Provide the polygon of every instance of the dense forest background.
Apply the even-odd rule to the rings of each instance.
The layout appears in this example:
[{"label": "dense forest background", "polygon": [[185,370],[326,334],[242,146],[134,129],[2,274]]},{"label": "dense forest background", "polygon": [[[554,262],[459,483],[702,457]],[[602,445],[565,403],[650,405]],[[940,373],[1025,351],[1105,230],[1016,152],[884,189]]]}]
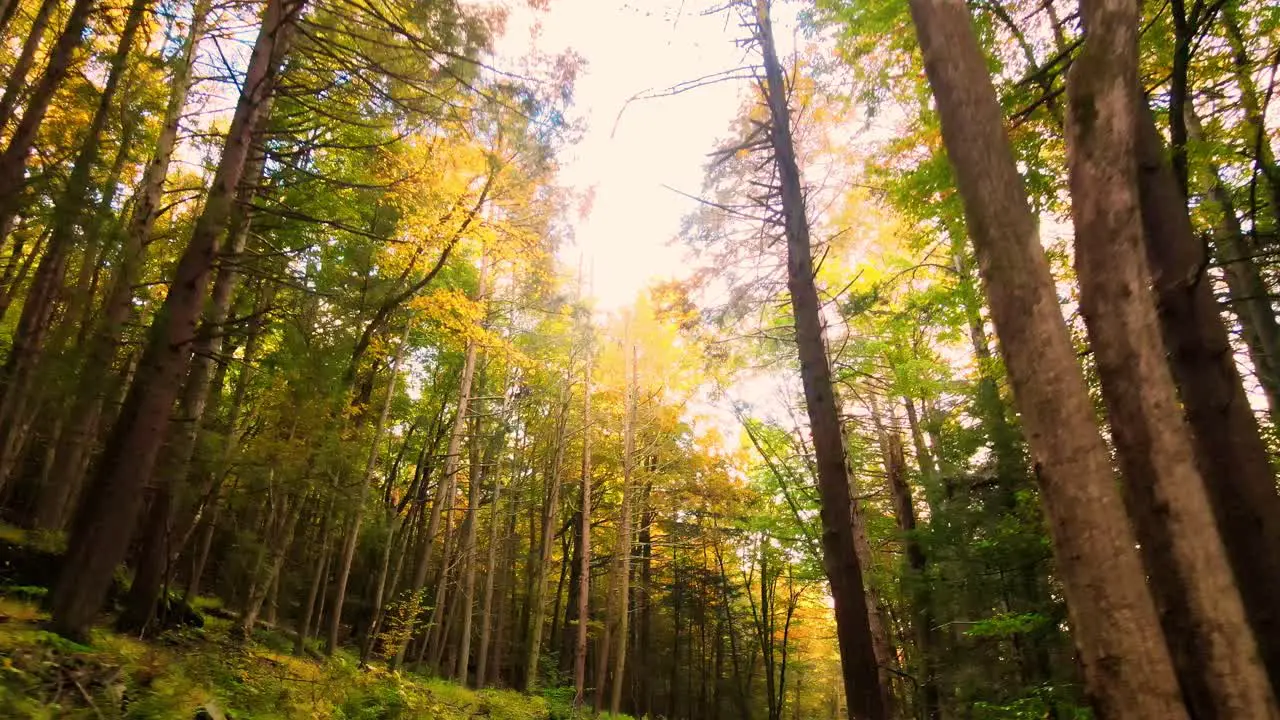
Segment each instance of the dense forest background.
[{"label": "dense forest background", "polygon": [[[573,106],[580,56],[532,52],[515,62],[494,53],[512,7],[442,0],[0,0],[0,657],[0,709],[18,716],[173,717],[189,696],[152,686],[158,660],[95,677],[85,669],[126,648],[218,659],[273,652],[266,667],[345,668],[268,699],[245,693],[256,672],[240,672],[236,692],[210,691],[240,717],[383,717],[448,715],[414,688],[507,688],[547,699],[531,711],[683,718],[1280,718],[1280,504],[1275,475],[1280,407],[1280,165],[1277,161],[1280,7],[1262,0],[821,0],[805,3],[736,0],[684,10],[720,15],[742,65],[632,98],[640,104],[726,82],[740,88],[741,112],[708,155],[705,182],[677,238],[687,264],[621,309],[600,309],[573,235],[591,200],[559,180],[559,160],[583,132]],[[356,709],[322,710],[317,697],[375,675],[401,684]],[[121,699],[164,695],[168,711]]]}]

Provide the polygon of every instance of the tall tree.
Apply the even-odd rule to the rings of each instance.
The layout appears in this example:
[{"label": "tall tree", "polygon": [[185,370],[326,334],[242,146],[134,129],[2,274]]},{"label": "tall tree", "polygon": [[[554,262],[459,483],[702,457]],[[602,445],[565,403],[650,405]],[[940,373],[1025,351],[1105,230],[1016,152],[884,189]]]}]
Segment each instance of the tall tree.
[{"label": "tall tree", "polygon": [[879,680],[879,670],[873,653],[862,569],[854,552],[853,505],[838,403],[834,390],[823,334],[820,304],[814,280],[812,250],[800,173],[791,136],[786,76],[775,50],[769,0],[755,0],[751,15],[754,38],[762,54],[764,73],[761,84],[770,119],[768,138],[776,167],[778,191],[787,249],[787,277],[806,404],[817,467],[817,482],[821,497],[822,537],[824,561],[835,608],[837,630],[850,717],[859,720],[879,720],[889,717],[888,691]]},{"label": "tall tree", "polygon": [[576,709],[585,703],[585,695],[590,605],[591,527],[592,519],[592,470],[591,439],[593,432],[592,421],[592,379],[593,347],[588,339],[583,370],[583,433],[580,486],[580,505],[577,517],[578,523],[577,558],[579,562],[576,601],[576,627],[573,653],[574,663],[574,692],[573,705]]},{"label": "tall tree", "polygon": [[1186,716],[1171,662],[1114,479],[1107,450],[1098,431],[1084,381],[1056,296],[1054,285],[1003,125],[1000,107],[966,6],[961,0],[912,0],[910,8],[941,122],[943,137],[955,173],[996,330],[1037,473],[1072,620],[1073,636],[1090,690],[1103,717],[1177,718]]},{"label": "tall tree", "polygon": [[1072,212],[1076,227],[1075,258],[1081,290],[1081,305],[1097,363],[1112,434],[1126,481],[1127,498],[1173,656],[1195,714],[1273,717],[1277,711],[1194,457],[1190,434],[1178,410],[1177,394],[1163,348],[1142,242],[1143,229],[1137,177],[1138,4],[1127,0],[1090,0],[1083,7],[1087,38],[1068,79],[1067,146],[1071,177]]},{"label": "tall tree", "polygon": [[252,141],[252,130],[272,90],[306,0],[269,0],[243,83],[243,89],[225,139],[223,153],[206,202],[180,260],[163,305],[152,326],[136,380],[130,386],[119,417],[113,427],[93,477],[90,492],[69,538],[67,558],[54,594],[53,625],[61,634],[84,637],[106,594],[115,565],[123,558],[141,505],[140,483],[149,475],[157,458],[165,424],[190,362],[191,345],[209,281],[218,238],[225,231],[237,185],[241,179]]}]

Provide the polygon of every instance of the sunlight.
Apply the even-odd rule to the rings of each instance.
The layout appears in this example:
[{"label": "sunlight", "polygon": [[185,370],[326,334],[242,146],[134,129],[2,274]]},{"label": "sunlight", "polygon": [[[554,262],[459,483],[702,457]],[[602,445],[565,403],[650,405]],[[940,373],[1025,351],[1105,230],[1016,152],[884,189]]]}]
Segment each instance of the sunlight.
[{"label": "sunlight", "polygon": [[682,261],[683,250],[668,243],[678,232],[681,219],[697,204],[671,188],[697,195],[707,154],[726,132],[739,107],[741,83],[725,82],[669,97],[627,103],[634,96],[737,66],[742,56],[725,38],[729,31],[722,15],[703,16],[699,4],[670,0],[631,3],[624,0],[558,0],[544,12],[530,10],[524,2],[512,2],[507,32],[497,45],[498,58],[517,59],[535,49],[554,54],[571,48],[587,61],[576,83],[574,112],[585,128],[583,139],[563,155],[559,182],[588,198],[586,212],[576,221],[576,246],[562,248],[562,261],[574,267],[582,254],[594,271],[592,286],[600,308],[607,310],[628,306],[652,282],[682,277],[688,268]]}]

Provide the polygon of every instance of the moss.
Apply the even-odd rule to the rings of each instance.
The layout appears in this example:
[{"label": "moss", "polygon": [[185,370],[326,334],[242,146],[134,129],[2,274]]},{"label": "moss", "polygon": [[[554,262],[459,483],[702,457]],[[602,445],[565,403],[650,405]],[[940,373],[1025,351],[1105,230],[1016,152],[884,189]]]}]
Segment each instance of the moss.
[{"label": "moss", "polygon": [[245,643],[232,639],[230,621],[211,617],[205,627],[167,632],[155,641],[145,642],[100,628],[93,632],[91,645],[77,645],[44,630],[40,624],[48,618],[30,601],[0,596],[0,615],[8,619],[0,625],[0,718],[86,718],[151,719],[192,718],[205,705],[215,705],[230,718],[262,720],[302,718],[379,720],[396,718],[526,720],[545,720],[552,717],[548,699],[502,690],[473,691],[446,681],[390,672],[379,666],[360,668],[354,657],[344,652],[322,662],[290,655],[286,635],[276,632],[261,633],[261,640]]}]

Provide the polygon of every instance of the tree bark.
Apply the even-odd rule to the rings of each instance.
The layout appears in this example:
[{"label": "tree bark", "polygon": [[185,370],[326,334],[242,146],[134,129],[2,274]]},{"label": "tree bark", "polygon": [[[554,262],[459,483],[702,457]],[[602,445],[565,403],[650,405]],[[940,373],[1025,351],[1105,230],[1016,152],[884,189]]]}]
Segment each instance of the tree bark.
[{"label": "tree bark", "polygon": [[477,510],[480,500],[480,490],[486,478],[481,463],[481,453],[479,433],[482,424],[478,418],[474,421],[471,444],[467,510],[461,533],[462,537],[459,562],[461,563],[460,602],[461,624],[456,661],[451,673],[455,682],[466,686],[469,678],[470,640],[474,601],[476,563],[475,558],[477,531]]},{"label": "tree bark", "polygon": [[[171,543],[176,518],[187,511],[185,506],[193,499],[197,508],[217,493],[216,483],[221,479],[221,472],[212,473],[192,494],[191,466],[213,385],[215,358],[221,354],[233,297],[240,276],[235,267],[245,251],[251,219],[249,207],[252,202],[265,165],[265,148],[258,148],[246,163],[245,177],[251,181],[239,189],[232,219],[198,337],[193,344],[191,361],[175,417],[170,422],[154,475],[146,484],[153,498],[144,533],[138,568],[120,618],[120,627],[145,633],[161,591],[167,569],[186,543]],[[252,362],[261,323],[254,322],[254,333],[246,344],[245,367]],[[271,102],[269,98],[253,135],[262,142]],[[184,525],[192,528],[198,519],[198,511],[192,511],[192,520]]]},{"label": "tree bark", "polygon": [[[1138,123],[1139,187],[1147,255],[1154,273],[1159,317],[1185,412],[1193,433],[1200,471],[1245,608],[1273,687],[1280,687],[1280,501],[1268,453],[1237,369],[1232,346],[1206,273],[1203,245],[1196,239],[1186,211],[1186,202],[1170,171],[1150,109],[1142,103]],[[1227,267],[1228,282],[1240,269]],[[1265,313],[1274,329],[1274,314]]]},{"label": "tree bark", "polygon": [[917,535],[917,525],[914,500],[906,476],[906,463],[901,439],[896,429],[883,427],[877,416],[876,422],[887,479],[897,523],[905,550],[907,576],[903,584],[910,600],[911,625],[917,645],[920,700],[924,717],[928,720],[936,720],[941,717],[940,698],[936,668],[934,619],[927,575],[927,557]]},{"label": "tree bark", "polygon": [[854,550],[853,503],[837,399],[834,390],[822,329],[821,307],[814,281],[814,270],[803,189],[791,135],[785,76],[774,47],[768,0],[755,0],[755,25],[764,60],[766,101],[772,120],[769,133],[782,194],[782,216],[785,223],[788,279],[805,399],[815,451],[821,508],[823,560],[833,599],[844,683],[850,716],[856,720],[885,720],[889,714],[888,690],[882,682],[873,647],[863,572]]},{"label": "tree bark", "polygon": [[251,56],[242,91],[225,142],[223,154],[204,207],[176,269],[166,298],[156,317],[135,376],[95,471],[91,494],[75,524],[53,602],[52,626],[61,634],[84,638],[106,595],[115,566],[123,558],[140,509],[142,484],[153,470],[171,408],[190,363],[192,341],[206,294],[218,240],[226,226],[236,189],[243,174],[258,117],[275,84],[277,71],[290,43],[293,28],[306,0],[270,0]]},{"label": "tree bark", "polygon": [[[1217,261],[1221,264],[1228,288],[1229,306],[1239,322],[1255,376],[1266,398],[1273,427],[1280,418],[1280,329],[1270,298],[1271,293],[1253,256],[1258,250],[1243,230],[1228,188],[1223,181],[1221,172],[1216,165],[1209,164],[1207,168],[1210,184],[1207,195],[1219,213],[1213,229],[1213,246]],[[1198,142],[1203,139],[1199,121],[1194,112],[1189,112],[1188,127],[1190,140]],[[1201,245],[1193,234],[1191,238],[1198,251]],[[1146,134],[1141,137],[1146,148]],[[1144,162],[1144,176],[1148,173]]]},{"label": "tree bark", "polygon": [[1003,125],[1000,106],[964,0],[911,0],[910,7],[942,124],[943,138],[954,167],[997,333],[1037,475],[1070,614],[1072,631],[1090,696],[1101,718],[1168,720],[1187,717],[1169,654],[1161,638],[1159,621],[1114,480],[1108,452],[1099,433],[1083,377],[1058,301],[1049,267]]},{"label": "tree bark", "polygon": [[[1165,354],[1154,299],[1148,290],[1149,266],[1143,251],[1143,222],[1138,173],[1138,5],[1136,0],[1089,0],[1082,7],[1087,39],[1068,76],[1067,142],[1080,304],[1095,356],[1114,441],[1126,483],[1127,499],[1173,658],[1193,713],[1203,717],[1278,717],[1277,710],[1215,522]],[[1188,362],[1194,349],[1185,336],[1204,327],[1195,325],[1193,297],[1176,297],[1175,263],[1158,266],[1161,297],[1167,320],[1174,309],[1187,309],[1173,362]],[[1184,388],[1189,410],[1195,418],[1213,398],[1202,398],[1197,383]],[[1157,209],[1150,191],[1145,198],[1150,220]],[[1171,187],[1166,199],[1180,204],[1180,193]],[[1215,317],[1200,317],[1201,322],[1219,322]]]},{"label": "tree bark", "polygon": [[239,624],[239,635],[244,638],[251,637],[264,601],[277,582],[291,544],[297,521],[301,513],[302,500],[298,500],[292,510],[287,510],[280,530],[273,539],[271,556],[266,568],[266,575],[255,583],[246,603],[246,609]]},{"label": "tree bark", "polygon": [[[491,493],[491,513],[487,547],[485,582],[482,596],[480,642],[476,654],[477,666],[474,687],[483,689],[488,682],[489,656],[492,643],[494,597],[498,555],[499,531],[503,518],[501,513],[502,487],[502,477],[499,466],[491,469],[494,478]],[[512,462],[511,482],[514,484],[518,475],[518,459]],[[505,434],[508,428],[504,417],[502,431],[504,439],[496,444],[501,448],[505,446]]]}]

